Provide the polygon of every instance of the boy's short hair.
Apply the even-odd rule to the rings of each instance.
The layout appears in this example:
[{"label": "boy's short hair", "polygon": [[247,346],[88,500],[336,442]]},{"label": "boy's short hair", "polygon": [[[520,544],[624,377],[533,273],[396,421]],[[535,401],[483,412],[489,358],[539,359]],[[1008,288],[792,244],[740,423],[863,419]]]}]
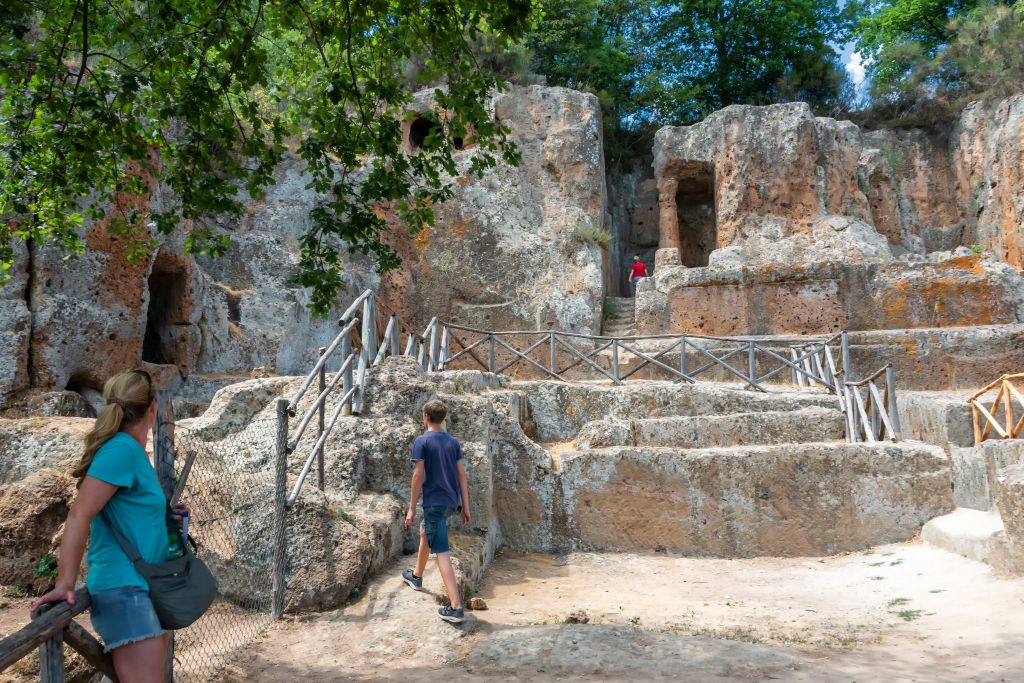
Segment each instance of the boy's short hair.
[{"label": "boy's short hair", "polygon": [[439,400],[435,399],[427,402],[423,408],[423,413],[431,424],[440,424],[445,420],[448,410],[444,403]]}]

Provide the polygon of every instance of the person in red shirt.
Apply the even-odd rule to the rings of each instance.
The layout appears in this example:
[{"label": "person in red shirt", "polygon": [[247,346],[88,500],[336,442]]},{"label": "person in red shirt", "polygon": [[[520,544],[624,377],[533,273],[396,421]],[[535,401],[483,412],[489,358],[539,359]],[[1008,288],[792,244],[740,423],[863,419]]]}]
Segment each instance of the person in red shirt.
[{"label": "person in red shirt", "polygon": [[639,256],[634,256],[634,261],[631,267],[630,283],[633,296],[635,297],[637,284],[641,278],[649,277],[646,265],[641,261]]}]

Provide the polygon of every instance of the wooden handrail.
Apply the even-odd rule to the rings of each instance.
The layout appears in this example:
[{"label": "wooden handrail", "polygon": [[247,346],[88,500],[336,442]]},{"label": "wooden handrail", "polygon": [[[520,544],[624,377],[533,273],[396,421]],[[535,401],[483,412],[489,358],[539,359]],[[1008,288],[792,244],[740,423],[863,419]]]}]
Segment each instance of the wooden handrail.
[{"label": "wooden handrail", "polygon": [[[83,587],[75,592],[75,605],[65,602],[43,605],[33,616],[31,622],[16,632],[0,640],[0,673],[53,639],[60,638],[78,652],[96,669],[116,683],[118,679],[109,654],[104,654],[102,645],[87,631],[72,620],[90,608],[91,601],[88,591]],[[63,672],[63,651],[61,647],[47,655],[54,661],[40,661],[41,671]]]}]

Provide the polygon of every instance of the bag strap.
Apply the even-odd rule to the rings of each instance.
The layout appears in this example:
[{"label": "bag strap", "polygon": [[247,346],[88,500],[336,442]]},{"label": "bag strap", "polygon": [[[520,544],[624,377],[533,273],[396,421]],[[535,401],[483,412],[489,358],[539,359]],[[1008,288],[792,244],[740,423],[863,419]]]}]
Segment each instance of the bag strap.
[{"label": "bag strap", "polygon": [[118,544],[133,565],[139,562],[142,558],[138,551],[119,530],[110,517],[105,506],[100,513],[102,520],[113,534]]},{"label": "bag strap", "polygon": [[[142,557],[135,546],[130,543],[113,522],[105,506],[100,512],[100,517],[113,534],[118,544],[133,565],[142,560]],[[168,502],[165,512],[165,526],[169,528],[176,525],[173,518],[173,510]]]}]

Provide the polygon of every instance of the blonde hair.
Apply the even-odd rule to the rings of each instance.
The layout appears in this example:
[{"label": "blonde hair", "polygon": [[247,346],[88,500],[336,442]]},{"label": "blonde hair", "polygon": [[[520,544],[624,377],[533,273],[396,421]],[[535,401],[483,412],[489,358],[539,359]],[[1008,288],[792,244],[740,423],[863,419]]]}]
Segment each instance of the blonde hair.
[{"label": "blonde hair", "polygon": [[84,452],[72,475],[78,479],[79,487],[87,473],[99,448],[121,430],[123,426],[137,422],[144,417],[155,396],[152,379],[148,373],[142,370],[133,370],[116,375],[105,382],[103,394],[106,404],[100,411],[92,428],[86,435]]}]

